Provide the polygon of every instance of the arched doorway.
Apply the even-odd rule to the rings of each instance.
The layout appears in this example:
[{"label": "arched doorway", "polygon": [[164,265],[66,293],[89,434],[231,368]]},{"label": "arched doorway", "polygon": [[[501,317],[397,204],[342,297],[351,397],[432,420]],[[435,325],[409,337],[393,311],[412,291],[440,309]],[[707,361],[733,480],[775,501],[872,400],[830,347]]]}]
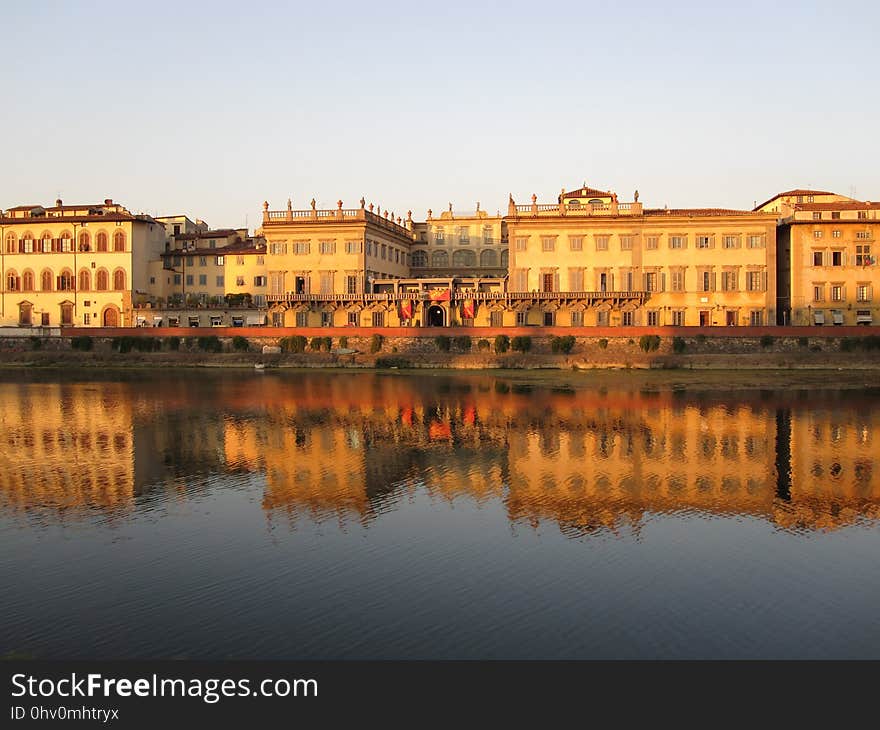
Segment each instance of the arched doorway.
[{"label": "arched doorway", "polygon": [[445,312],[442,306],[433,305],[428,308],[427,315],[427,326],[432,327],[441,327],[445,326]]},{"label": "arched doorway", "polygon": [[104,310],[103,317],[103,327],[119,327],[119,315],[118,310],[114,307],[108,307]]}]

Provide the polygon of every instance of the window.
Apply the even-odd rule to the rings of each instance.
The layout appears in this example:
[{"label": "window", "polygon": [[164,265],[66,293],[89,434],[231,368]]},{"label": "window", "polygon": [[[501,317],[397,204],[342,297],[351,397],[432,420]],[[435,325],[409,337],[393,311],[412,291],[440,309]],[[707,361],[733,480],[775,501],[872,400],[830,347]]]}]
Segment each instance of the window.
[{"label": "window", "polygon": [[328,311],[321,311],[321,327],[331,327],[333,324],[333,313]]},{"label": "window", "polygon": [[870,266],[873,262],[870,254],[871,252],[871,245],[856,245],[855,266]]},{"label": "window", "polygon": [[700,272],[699,276],[700,286],[700,291],[704,292],[708,292],[712,290],[711,284],[711,280],[712,276],[710,271],[705,270]]},{"label": "window", "polygon": [[596,315],[597,325],[601,327],[605,327],[609,326],[610,322],[610,312],[606,310],[599,310]]},{"label": "window", "polygon": [[308,255],[310,252],[310,243],[307,241],[299,241],[293,243],[293,255]]},{"label": "window", "polygon": [[[268,250],[270,254],[275,255],[281,255],[287,253],[287,244],[285,243],[274,242],[269,244]],[[258,256],[258,262],[256,263],[260,264],[263,262],[259,261],[259,257]]]},{"label": "window", "polygon": [[346,275],[346,293],[351,294],[358,294],[358,275]]},{"label": "window", "polygon": [[644,290],[648,292],[657,292],[657,282],[658,276],[656,272],[649,272],[644,274]]},{"label": "window", "polygon": [[858,211],[857,214],[857,218],[860,219],[867,219],[867,211]]},{"label": "window", "polygon": [[17,253],[18,251],[14,232],[9,232],[6,237],[6,253]]},{"label": "window", "polygon": [[194,276],[191,274],[187,275],[186,276],[186,284],[191,287],[194,283]]},{"label": "window", "polygon": [[225,279],[224,275],[220,275],[216,276],[216,286],[219,287],[224,287],[225,285]]},{"label": "window", "polygon": [[841,236],[841,231],[838,229],[834,229],[832,232],[832,237],[835,238],[840,238]]},{"label": "window", "polygon": [[245,286],[245,277],[243,276],[236,276],[236,280],[235,282],[237,287],[240,287]]},{"label": "window", "polygon": [[676,310],[672,312],[672,322],[673,326],[685,326],[685,310]]},{"label": "window", "polygon": [[125,252],[125,233],[121,231],[117,231],[114,235],[113,240],[113,248],[114,252]]},{"label": "window", "polygon": [[542,252],[553,252],[555,249],[555,239],[551,237],[542,237]]},{"label": "window", "polygon": [[218,266],[224,266],[225,261],[224,256],[217,256],[215,260],[215,265]]},{"label": "window", "polygon": [[362,242],[356,241],[346,241],[345,246],[346,254],[357,254],[362,252]]},{"label": "window", "polygon": [[296,312],[295,327],[308,327],[308,311],[298,311]]},{"label": "window", "polygon": [[329,294],[333,293],[333,272],[320,272],[319,277],[319,291],[323,294]]},{"label": "window", "polygon": [[381,247],[381,259],[385,260],[387,256],[387,248],[388,248],[386,244],[382,244]]},{"label": "window", "polygon": [[859,302],[868,302],[872,300],[871,291],[871,285],[864,283],[858,283],[856,289],[856,300]]},{"label": "window", "polygon": [[645,248],[649,250],[655,250],[659,248],[659,236],[648,236],[645,241]]},{"label": "window", "polygon": [[813,212],[812,216],[813,220],[821,220],[822,218],[822,213],[817,211],[818,212]]},{"label": "window", "polygon": [[621,326],[634,326],[634,313],[631,311],[622,311]]},{"label": "window", "polygon": [[359,312],[348,312],[347,317],[348,325],[356,327],[359,326]]},{"label": "window", "polygon": [[503,326],[503,312],[496,311],[492,311],[490,314],[490,326],[495,328]]},{"label": "window", "polygon": [[176,285],[180,285],[182,280],[182,276],[179,274],[174,274],[173,279],[173,283]]},{"label": "window", "polygon": [[812,254],[813,267],[821,267],[823,264],[823,251],[813,251]]},{"label": "window", "polygon": [[434,235],[434,239],[436,244],[441,245],[445,242],[445,230],[442,228],[436,228]]},{"label": "window", "polygon": [[44,254],[52,251],[52,240],[50,234],[46,233],[41,240],[41,250]]},{"label": "window", "polygon": [[701,235],[696,237],[696,245],[698,249],[707,249],[712,248],[712,236],[705,235]]},{"label": "window", "polygon": [[72,252],[73,248],[73,240],[68,232],[63,232],[61,238],[61,252]]},{"label": "window", "polygon": [[731,271],[723,271],[721,280],[722,284],[722,291],[737,291],[737,271],[733,270]]},{"label": "window", "polygon": [[107,252],[108,248],[108,240],[106,232],[99,232],[96,236],[96,248],[98,252]]},{"label": "window", "polygon": [[216,248],[216,240],[214,239],[210,239],[209,242],[209,248],[213,249]]},{"label": "window", "polygon": [[813,284],[813,302],[820,302],[824,301],[824,284]]},{"label": "window", "polygon": [[483,226],[483,244],[490,244],[493,238],[492,233],[492,226]]},{"label": "window", "polygon": [[684,270],[679,269],[677,270],[672,270],[671,275],[671,288],[673,292],[682,292],[685,288],[685,274]]},{"label": "window", "polygon": [[620,247],[621,251],[632,250],[633,248],[634,235],[620,235]]},{"label": "window", "polygon": [[570,325],[573,327],[583,327],[583,311],[572,311],[570,314]]},{"label": "window", "polygon": [[9,271],[7,279],[7,289],[10,291],[17,291],[19,288],[19,279],[15,272]]},{"label": "window", "polygon": [[686,246],[685,237],[677,235],[675,236],[669,236],[669,249],[684,249]]},{"label": "window", "polygon": [[764,319],[763,316],[763,311],[759,310],[751,310],[750,313],[750,326],[755,327],[759,327],[763,326]]},{"label": "window", "polygon": [[113,278],[113,286],[114,290],[118,291],[122,291],[126,289],[126,275],[125,271],[121,269],[117,269],[114,273]]},{"label": "window", "polygon": [[583,237],[570,237],[569,240],[570,251],[583,251]]},{"label": "window", "polygon": [[468,250],[458,250],[453,253],[452,260],[452,265],[455,267],[468,268],[476,266],[476,255],[474,251]]},{"label": "window", "polygon": [[34,240],[28,235],[30,234],[25,234],[25,236],[22,240],[21,245],[21,251],[24,253],[33,253],[35,249],[34,248]]},{"label": "window", "polygon": [[831,251],[831,265],[834,267],[839,267],[843,265],[843,251]]},{"label": "window", "polygon": [[206,267],[207,265],[207,257],[203,256],[200,256],[199,259],[198,265],[201,267]]},{"label": "window", "polygon": [[607,251],[608,249],[609,240],[610,236],[606,235],[600,235],[595,237],[595,243],[597,251]]},{"label": "window", "polygon": [[336,246],[335,241],[321,241],[319,244],[319,253],[324,255],[328,255],[335,254],[335,250]]},{"label": "window", "polygon": [[737,235],[728,235],[723,237],[723,249],[736,249],[740,247],[740,237]]},{"label": "window", "polygon": [[569,269],[568,276],[568,290],[570,291],[579,292],[584,291],[584,274],[583,269]]},{"label": "window", "polygon": [[469,243],[469,228],[465,226],[459,228],[459,243]]},{"label": "window", "polygon": [[766,291],[765,272],[761,271],[748,271],[746,274],[746,287],[747,291]]},{"label": "window", "polygon": [[439,250],[435,250],[432,254],[432,267],[436,268],[447,267],[448,265],[448,255],[446,251]]},{"label": "window", "polygon": [[199,274],[199,285],[202,286],[207,286],[207,275],[203,274]]},{"label": "window", "polygon": [[84,313],[83,316],[83,324],[85,325],[89,325],[90,323],[90,313]]},{"label": "window", "polygon": [[427,267],[428,259],[427,252],[419,250],[412,253],[412,267]]},{"label": "window", "polygon": [[372,327],[384,327],[384,312],[372,312]]},{"label": "window", "polygon": [[551,327],[555,325],[555,313],[551,311],[548,311],[543,313],[543,325]]},{"label": "window", "polygon": [[237,256],[236,259],[236,264],[239,266],[243,266],[245,263],[245,258],[242,256]]},{"label": "window", "polygon": [[844,297],[844,286],[840,284],[831,284],[831,301],[838,302],[843,301]]},{"label": "window", "polygon": [[44,270],[41,274],[41,291],[51,291],[53,282],[52,279],[52,273],[48,270]]},{"label": "window", "polygon": [[763,235],[750,235],[748,238],[748,248],[753,249],[765,248],[765,239]]},{"label": "window", "polygon": [[656,310],[649,310],[647,313],[647,326],[659,326],[659,312]]},{"label": "window", "polygon": [[814,230],[813,233],[814,239],[821,239],[823,235],[823,231],[819,230]]},{"label": "window", "polygon": [[526,326],[527,322],[527,311],[516,311],[516,326]]},{"label": "window", "polygon": [[267,282],[267,277],[263,275],[259,275],[254,277],[254,287],[262,287],[266,286]]},{"label": "window", "polygon": [[491,249],[484,249],[480,255],[480,266],[485,268],[497,266],[497,259],[496,252]]},{"label": "window", "polygon": [[871,240],[871,233],[868,231],[860,231],[856,233],[856,240]]},{"label": "window", "polygon": [[527,251],[527,237],[517,237],[515,240],[515,251]]},{"label": "window", "polygon": [[834,220],[839,220],[840,218],[840,212],[836,211],[831,213],[831,219]]}]

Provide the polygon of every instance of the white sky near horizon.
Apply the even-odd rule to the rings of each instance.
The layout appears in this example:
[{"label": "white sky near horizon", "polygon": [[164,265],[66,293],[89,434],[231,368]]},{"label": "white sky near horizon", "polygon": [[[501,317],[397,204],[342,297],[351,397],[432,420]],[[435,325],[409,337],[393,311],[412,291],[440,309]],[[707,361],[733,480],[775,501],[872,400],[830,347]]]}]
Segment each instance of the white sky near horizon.
[{"label": "white sky near horizon", "polygon": [[522,204],[535,192],[542,203],[585,182],[631,201],[635,188],[646,207],[751,207],[781,190],[808,186],[874,200],[880,199],[876,129],[878,114],[876,36],[880,10],[878,2],[599,3],[450,2],[300,3],[164,2],[19,2],[0,0],[4,47],[0,62],[2,162],[0,166],[0,209],[22,204],[89,203],[113,197],[134,212],[202,218],[215,227],[259,226],[262,200],[281,210],[290,195],[295,208],[306,208],[313,196],[320,207],[356,207],[360,197],[421,221],[429,208],[505,210],[509,192]]}]

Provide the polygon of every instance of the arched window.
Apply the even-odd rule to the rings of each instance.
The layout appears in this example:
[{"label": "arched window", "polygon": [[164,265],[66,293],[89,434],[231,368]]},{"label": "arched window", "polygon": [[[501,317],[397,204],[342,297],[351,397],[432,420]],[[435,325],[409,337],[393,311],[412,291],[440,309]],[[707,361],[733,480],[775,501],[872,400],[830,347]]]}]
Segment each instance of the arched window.
[{"label": "arched window", "polygon": [[33,234],[28,231],[23,234],[22,238],[19,243],[19,253],[33,253],[35,249],[34,248],[34,243]]},{"label": "arched window", "polygon": [[6,253],[18,253],[16,238],[14,232],[10,231],[6,237]]},{"label": "arched window", "polygon": [[509,262],[509,253],[507,249],[503,249],[501,253],[501,266],[507,269]]},{"label": "arched window", "polygon": [[79,274],[79,291],[89,291],[91,288],[91,275],[90,271],[86,269],[82,269]]},{"label": "arched window", "polygon": [[108,243],[107,234],[103,231],[96,234],[96,247],[98,252],[107,252],[108,248]]},{"label": "arched window", "polygon": [[581,205],[580,201],[576,199],[571,199],[573,200],[569,200],[568,204],[569,208],[571,208],[576,209],[581,207]]},{"label": "arched window", "polygon": [[79,238],[79,251],[89,251],[90,247],[90,240],[89,233],[85,231],[81,231]]},{"label": "arched window", "polygon": [[23,272],[22,279],[22,291],[34,291],[35,286],[34,275],[32,271],[28,269]]},{"label": "arched window", "polygon": [[453,253],[452,262],[454,267],[474,267],[476,264],[476,256],[473,250],[458,250]]},{"label": "arched window", "polygon": [[125,233],[122,231],[117,231],[113,237],[113,248],[114,252],[125,252]]},{"label": "arched window", "polygon": [[44,269],[41,274],[41,291],[52,291],[53,287],[53,275],[50,269]]},{"label": "arched window", "polygon": [[104,291],[108,290],[109,286],[109,279],[108,272],[104,269],[98,269],[96,276],[96,289],[99,291]]},{"label": "arched window", "polygon": [[432,267],[436,268],[448,266],[448,255],[446,251],[434,251],[431,259],[432,263]]},{"label": "arched window", "polygon": [[74,289],[74,279],[72,271],[68,269],[63,269],[59,277],[58,278],[57,287],[59,291],[69,291]]},{"label": "arched window", "polygon": [[40,252],[47,253],[52,251],[52,242],[51,233],[47,232],[44,232],[41,237]]},{"label": "arched window", "polygon": [[126,272],[122,269],[117,269],[113,275],[113,289],[117,291],[121,291],[125,290],[126,286]]},{"label": "arched window", "polygon": [[412,267],[427,267],[428,260],[426,251],[416,251],[412,253]]},{"label": "arched window", "polygon": [[71,233],[69,231],[65,231],[61,233],[60,242],[61,245],[60,250],[63,252],[73,252],[73,241]]},{"label": "arched window", "polygon": [[20,280],[17,274],[14,270],[9,270],[7,273],[7,291],[18,291],[20,287]]},{"label": "arched window", "polygon": [[486,249],[481,252],[480,257],[480,267],[495,267],[497,264],[497,259],[496,252],[490,249]]}]

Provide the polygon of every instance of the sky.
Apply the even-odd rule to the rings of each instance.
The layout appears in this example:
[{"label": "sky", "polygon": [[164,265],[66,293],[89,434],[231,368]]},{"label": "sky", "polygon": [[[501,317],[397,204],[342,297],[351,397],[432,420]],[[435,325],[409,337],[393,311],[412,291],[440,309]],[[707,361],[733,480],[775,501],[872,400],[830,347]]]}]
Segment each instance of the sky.
[{"label": "sky", "polygon": [[258,227],[264,199],[272,209],[307,208],[313,197],[319,207],[356,207],[361,196],[385,209],[423,221],[428,208],[505,211],[509,193],[519,202],[554,202],[560,190],[588,184],[630,201],[637,188],[646,207],[752,207],[780,191],[807,186],[880,201],[877,74],[880,64],[876,41],[880,2],[601,3],[475,2],[171,2],[0,0],[0,83],[5,92],[0,103],[0,209],[22,204],[89,203],[111,198],[137,213],[190,215],[217,227]]}]

